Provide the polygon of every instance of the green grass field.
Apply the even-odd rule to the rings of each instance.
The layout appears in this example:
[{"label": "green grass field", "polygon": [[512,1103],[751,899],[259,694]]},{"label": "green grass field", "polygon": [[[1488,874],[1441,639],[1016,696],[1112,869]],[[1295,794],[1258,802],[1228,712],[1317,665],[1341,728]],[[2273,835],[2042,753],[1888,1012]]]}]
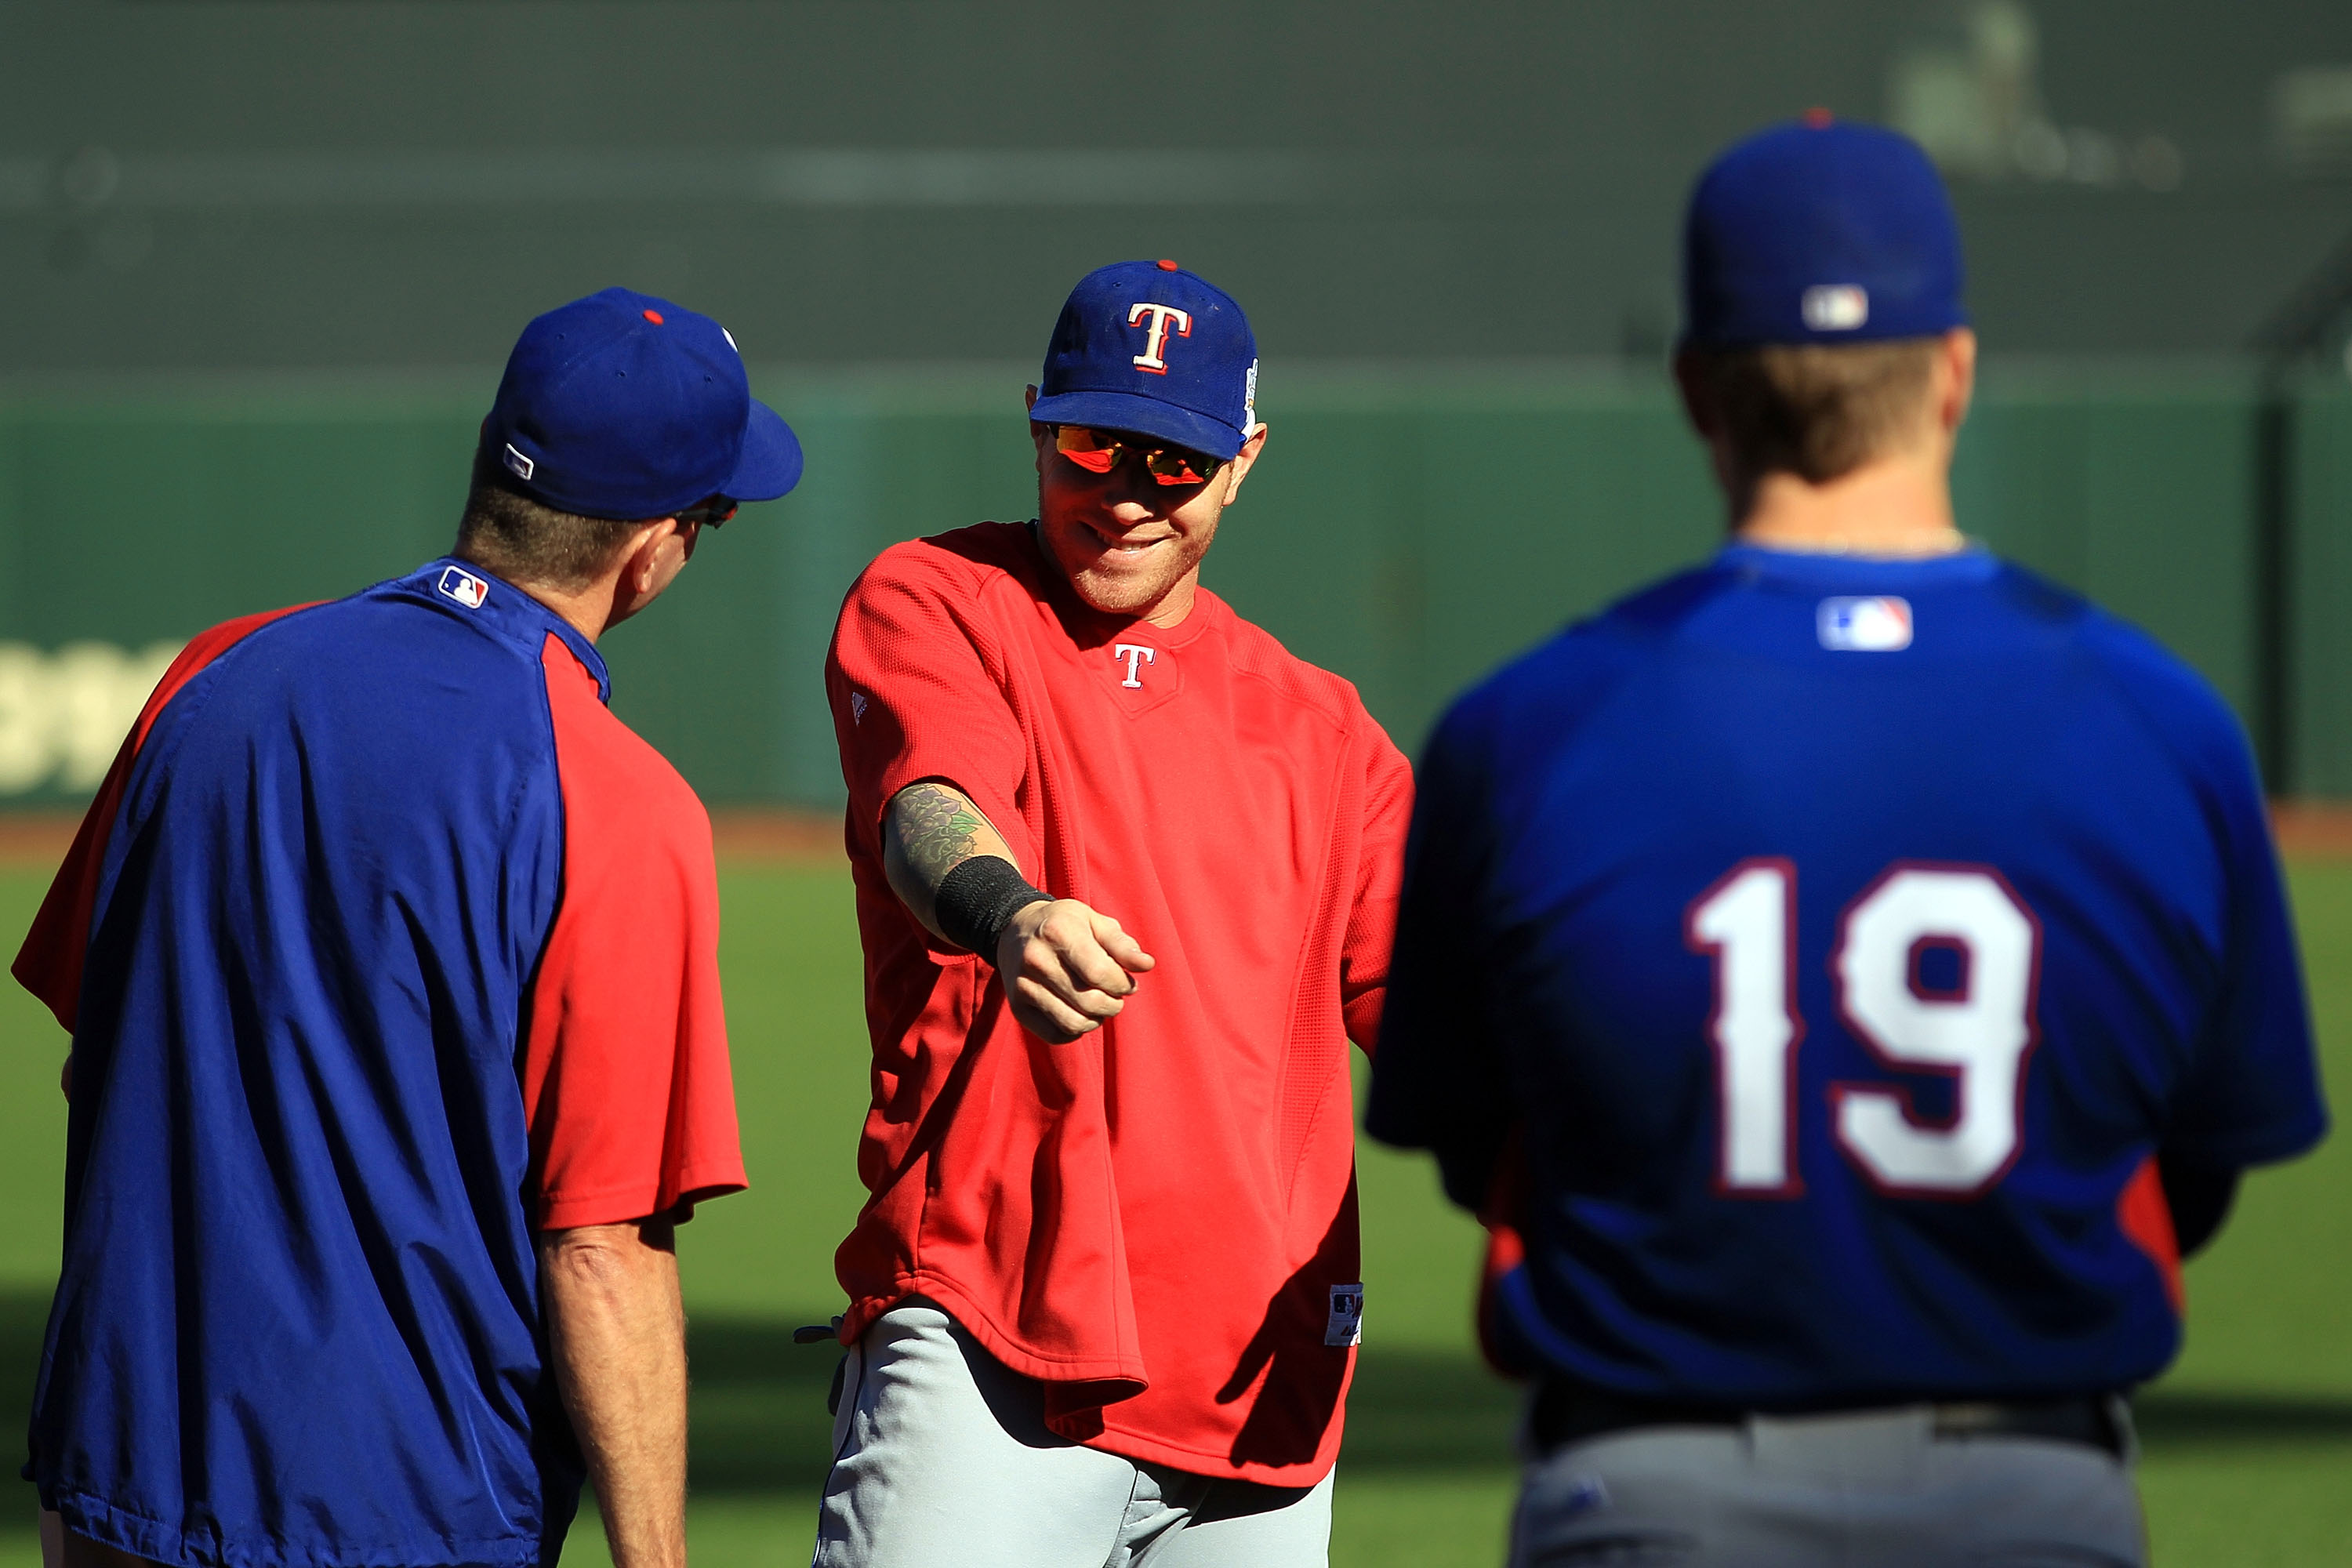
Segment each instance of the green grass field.
[{"label": "green grass field", "polygon": [[[851,1162],[866,1086],[856,948],[845,872],[740,868],[725,875],[725,966],[744,1141],[754,1189],[709,1206],[681,1236],[695,1369],[693,1548],[704,1568],[796,1568],[806,1562],[827,1444],[824,1396],[835,1352],[792,1346],[790,1330],[839,1310],[829,1258],[861,1198]],[[2347,1313],[2347,1257],[2352,1257],[2352,1155],[2341,1141],[2299,1164],[2253,1176],[2222,1239],[2191,1267],[2189,1348],[2177,1372],[2143,1398],[2144,1482],[2158,1562],[2168,1568],[2352,1563],[2352,1313]],[[1511,1392],[1483,1372],[1467,1338],[1466,1301],[1477,1242],[1472,1226],[1442,1205],[1428,1164],[1367,1145],[1361,1155],[1369,1320],[1339,1485],[1333,1561],[1353,1568],[1496,1563],[1514,1477],[1507,1447]],[[24,1409],[56,1258],[63,1126],[55,1078],[65,1038],[44,1012],[10,984],[0,998],[0,1378],[8,1411]],[[2332,1083],[2352,1082],[2352,866],[2298,867],[2294,891]],[[0,871],[0,929],[12,951],[46,879],[30,871]],[[0,1568],[36,1562],[30,1488],[0,1518]],[[567,1561],[589,1568],[606,1562],[593,1521],[583,1521]]]}]

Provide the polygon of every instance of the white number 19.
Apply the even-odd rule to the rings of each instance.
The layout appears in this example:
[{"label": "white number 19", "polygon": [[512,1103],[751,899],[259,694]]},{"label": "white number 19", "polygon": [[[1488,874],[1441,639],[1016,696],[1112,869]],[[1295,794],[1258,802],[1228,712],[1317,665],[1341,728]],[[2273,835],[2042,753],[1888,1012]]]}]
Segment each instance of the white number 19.
[{"label": "white number 19", "polygon": [[[1955,1115],[1938,1123],[1919,1117],[1904,1088],[1842,1081],[1829,1088],[1837,1142],[1876,1184],[1893,1193],[1949,1197],[1974,1194],[1998,1180],[2017,1155],[2023,1063],[2032,1046],[2041,933],[2037,922],[1999,874],[1982,867],[1898,865],[1883,873],[1843,915],[1831,963],[1840,1013],[1856,1037],[1892,1069],[1954,1076]],[[1695,900],[1686,914],[1686,939],[1714,961],[1716,1003],[1707,1027],[1717,1053],[1721,1138],[1717,1181],[1722,1191],[1750,1196],[1794,1196],[1803,1190],[1794,1163],[1796,1051],[1805,1031],[1794,1002],[1795,868],[1783,858],[1744,861]],[[1931,990],[1921,973],[1921,954],[1936,946],[1952,950],[1958,984]]]}]

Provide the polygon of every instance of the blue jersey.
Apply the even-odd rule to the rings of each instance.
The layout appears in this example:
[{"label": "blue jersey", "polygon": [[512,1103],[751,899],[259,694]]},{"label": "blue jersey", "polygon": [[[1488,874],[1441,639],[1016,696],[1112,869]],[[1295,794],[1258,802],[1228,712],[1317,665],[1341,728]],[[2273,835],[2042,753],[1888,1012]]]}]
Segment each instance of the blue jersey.
[{"label": "blue jersey", "polygon": [[523,592],[451,560],[339,602],[231,623],[197,637],[163,681],[95,804],[15,968],[74,1033],[62,1271],[37,1383],[27,1474],[72,1530],[155,1562],[257,1568],[410,1568],[551,1561],[575,1508],[581,1465],[546,1358],[534,1238],[538,1229],[625,1221],[741,1184],[716,973],[716,906],[708,820],[682,780],[604,708],[604,666],[586,637]]},{"label": "blue jersey", "polygon": [[1737,547],[1560,635],[1475,688],[1443,721],[1423,765],[1392,978],[1366,1121],[1377,1138],[1437,1152],[1450,1194],[1518,1230],[1525,1258],[1498,1279],[1499,1336],[1537,1362],[1619,1394],[1784,1408],[2085,1392],[2133,1384],[2159,1372],[2179,1345],[2177,1264],[2152,1157],[2237,1168],[2308,1149],[2326,1127],[2291,928],[2258,785],[2238,725],[2210,687],[2147,637],[2074,596],[1983,552],[1893,563]]}]

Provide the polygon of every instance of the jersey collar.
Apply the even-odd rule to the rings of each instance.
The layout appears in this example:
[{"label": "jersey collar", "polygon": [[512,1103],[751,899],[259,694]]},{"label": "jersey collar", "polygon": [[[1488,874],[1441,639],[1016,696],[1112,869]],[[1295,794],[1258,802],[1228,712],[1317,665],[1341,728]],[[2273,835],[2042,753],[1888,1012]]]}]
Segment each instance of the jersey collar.
[{"label": "jersey collar", "polygon": [[[536,659],[548,634],[559,637],[595,680],[600,701],[609,704],[611,686],[608,667],[592,641],[569,621],[523,590],[475,563],[446,555],[425,565],[401,583],[428,600],[477,618],[492,630],[524,646]],[[479,592],[467,584],[482,584]]]},{"label": "jersey collar", "polygon": [[1892,591],[1920,590],[1979,583],[1991,579],[2000,569],[2000,560],[1979,542],[1971,542],[1966,548],[1951,553],[1927,557],[1883,557],[1786,550],[1739,542],[1725,544],[1715,555],[1714,567],[1751,582],[1775,582],[1807,588],[1863,584]]}]

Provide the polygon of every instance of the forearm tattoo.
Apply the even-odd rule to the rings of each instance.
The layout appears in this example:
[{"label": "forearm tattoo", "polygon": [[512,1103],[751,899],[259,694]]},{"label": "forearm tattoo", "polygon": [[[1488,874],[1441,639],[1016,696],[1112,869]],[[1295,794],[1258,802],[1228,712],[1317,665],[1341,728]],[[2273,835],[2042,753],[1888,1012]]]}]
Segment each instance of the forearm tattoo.
[{"label": "forearm tattoo", "polygon": [[945,785],[926,783],[911,785],[896,796],[892,809],[896,828],[909,868],[927,889],[936,889],[950,870],[975,854],[974,837],[988,824],[961,794]]}]

